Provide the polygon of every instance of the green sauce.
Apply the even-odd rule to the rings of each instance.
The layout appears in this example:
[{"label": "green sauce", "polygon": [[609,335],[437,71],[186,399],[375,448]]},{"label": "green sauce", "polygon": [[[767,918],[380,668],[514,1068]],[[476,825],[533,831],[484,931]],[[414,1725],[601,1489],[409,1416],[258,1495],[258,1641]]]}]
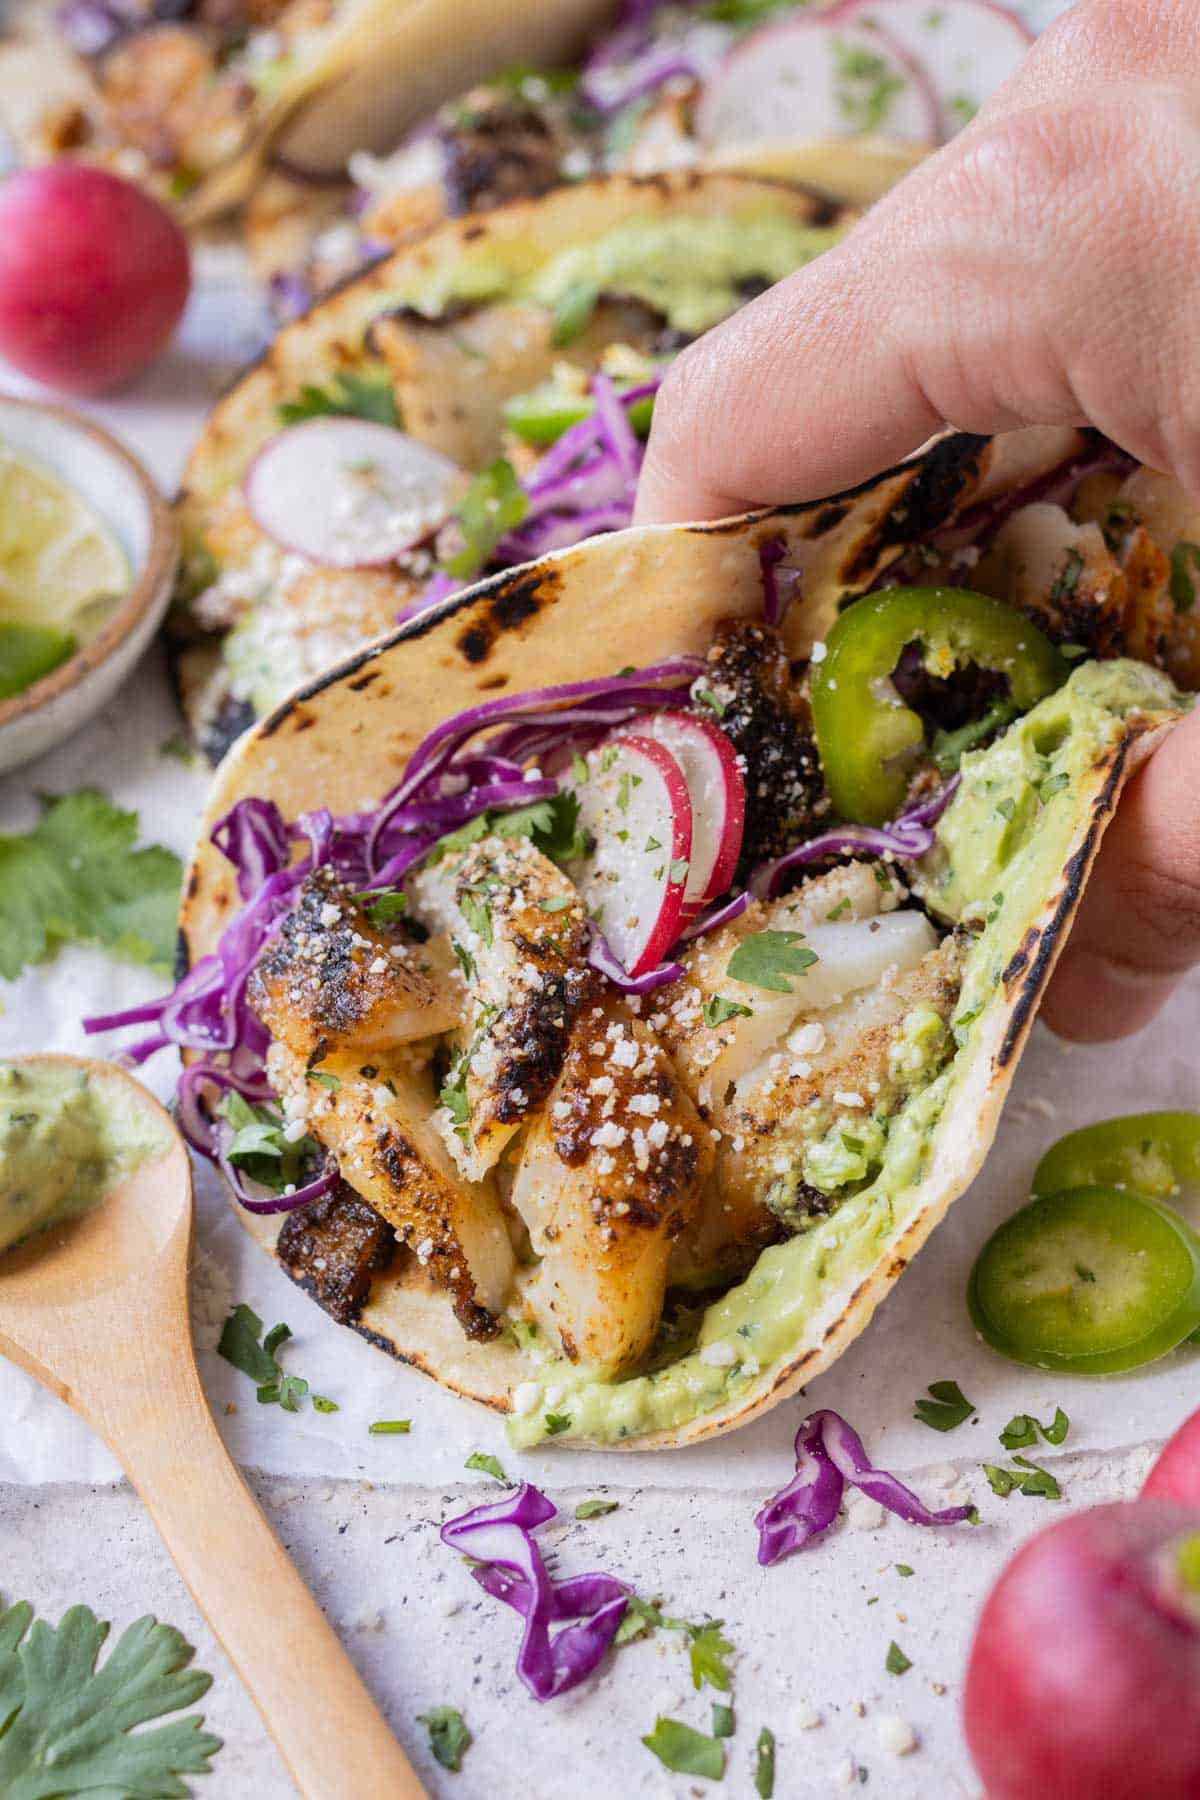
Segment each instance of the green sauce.
[{"label": "green sauce", "polygon": [[34,1232],[81,1215],[99,1204],[119,1181],[142,1164],[165,1154],[170,1146],[169,1130],[127,1093],[124,1082],[96,1080],[73,1065],[0,1063],[0,1252]]},{"label": "green sauce", "polygon": [[742,284],[755,278],[774,283],[831,247],[845,234],[842,227],[816,227],[798,220],[790,209],[762,200],[722,216],[629,218],[589,243],[577,244],[540,263],[531,244],[523,267],[519,246],[484,243],[475,251],[468,245],[453,266],[414,281],[388,302],[412,305],[435,317],[452,303],[526,299],[557,312],[575,295],[586,292],[615,294],[642,301],[664,314],[671,327],[691,335],[700,333],[734,311],[743,298]]},{"label": "green sauce", "polygon": [[[749,1395],[772,1365],[788,1355],[804,1335],[819,1341],[827,1310],[831,1322],[854,1287],[877,1264],[884,1242],[920,1210],[921,1184],[943,1151],[937,1128],[945,1112],[976,1074],[972,1047],[980,1018],[996,996],[1001,972],[1060,881],[1080,817],[1078,784],[1116,742],[1129,712],[1166,713],[1189,705],[1164,676],[1138,663],[1086,663],[1058,690],[1011,727],[996,744],[962,759],[963,784],[938,827],[938,845],[926,860],[922,893],[931,908],[953,922],[967,914],[987,922],[968,953],[954,1026],[960,1053],[913,1094],[888,1124],[881,1165],[876,1179],[805,1233],[763,1251],[747,1278],[706,1309],[695,1350],[656,1373],[609,1384],[560,1359],[541,1366],[539,1380],[565,1390],[553,1409],[572,1418],[571,1434],[604,1443],[674,1427]],[[509,1438],[522,1448],[546,1437],[543,1406],[509,1420]]]}]

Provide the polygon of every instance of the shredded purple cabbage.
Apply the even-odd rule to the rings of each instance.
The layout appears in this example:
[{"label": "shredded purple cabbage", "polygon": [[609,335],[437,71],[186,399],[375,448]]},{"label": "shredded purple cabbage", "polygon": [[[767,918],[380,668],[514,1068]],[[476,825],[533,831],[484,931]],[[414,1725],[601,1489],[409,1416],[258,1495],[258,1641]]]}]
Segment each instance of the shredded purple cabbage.
[{"label": "shredded purple cabbage", "polygon": [[931,1511],[897,1476],[872,1466],[860,1437],[840,1414],[824,1408],[803,1419],[795,1440],[796,1472],[791,1481],[763,1506],[754,1520],[759,1534],[758,1563],[766,1567],[802,1548],[829,1528],[838,1515],[846,1485],[853,1487],[911,1524],[927,1526],[957,1524],[971,1517],[975,1509],[968,1504]]},{"label": "shredded purple cabbage", "polygon": [[[568,547],[594,536],[629,526],[645,449],[629,421],[630,408],[658,392],[660,374],[619,394],[608,377],[598,373],[591,379],[594,413],[568,428],[547,450],[521,482],[527,499],[524,519],[495,545],[488,558],[488,570],[498,571]],[[439,570],[433,575],[415,602],[397,615],[397,623],[418,615],[470,583]]]},{"label": "shredded purple cabbage", "polygon": [[914,861],[933,848],[935,837],[933,827],[947,808],[959,784],[960,777],[956,774],[932,796],[880,829],[850,824],[838,826],[807,841],[776,859],[758,866],[750,876],[749,889],[757,898],[771,898],[777,893],[784,877],[793,870],[835,855],[862,855]]},{"label": "shredded purple cabbage", "polygon": [[311,283],[303,276],[293,271],[279,270],[271,275],[268,282],[268,292],[271,309],[276,319],[286,323],[299,317],[308,310],[316,296]]},{"label": "shredded purple cabbage", "polygon": [[[515,1494],[476,1508],[442,1526],[441,1541],[474,1560],[471,1575],[485,1591],[517,1612],[525,1622],[516,1664],[517,1674],[536,1700],[544,1702],[572,1689],[594,1672],[609,1647],[625,1613],[630,1590],[615,1578],[598,1572],[556,1580],[549,1574],[533,1535],[537,1528],[555,1517],[558,1510],[540,1490],[525,1482]],[[575,1620],[552,1635],[550,1625]]]},{"label": "shredded purple cabbage", "polygon": [[[252,797],[239,802],[213,828],[211,840],[236,869],[242,907],[226,926],[212,952],[200,959],[171,992],[155,1001],[83,1021],[89,1034],[151,1025],[154,1029],[128,1046],[121,1059],[136,1066],[171,1045],[191,1055],[177,1088],[176,1116],[193,1149],[221,1167],[241,1205],[254,1212],[291,1211],[330,1189],[337,1171],[328,1164],[293,1192],[264,1198],[227,1159],[233,1130],[217,1109],[230,1091],[257,1105],[276,1099],[264,1070],[269,1037],[245,995],[251,972],[312,870],[328,866],[358,891],[397,885],[447,832],[492,809],[508,810],[557,795],[559,782],[524,767],[535,754],[567,760],[575,744],[592,742],[640,712],[679,705],[704,665],[698,657],[681,657],[623,675],[551,686],[483,703],[437,726],[414,751],[402,780],[374,810],[335,818],[324,808],[287,824],[272,801]],[[647,991],[676,975],[655,971],[634,983],[613,963],[630,992]],[[491,733],[482,747],[472,742],[482,731]]]},{"label": "shredded purple cabbage", "polygon": [[589,964],[608,979],[623,992],[635,995],[644,995],[679,979],[685,971],[679,962],[664,963],[636,977],[630,976],[619,962],[603,934],[594,925],[591,931],[588,952]]}]

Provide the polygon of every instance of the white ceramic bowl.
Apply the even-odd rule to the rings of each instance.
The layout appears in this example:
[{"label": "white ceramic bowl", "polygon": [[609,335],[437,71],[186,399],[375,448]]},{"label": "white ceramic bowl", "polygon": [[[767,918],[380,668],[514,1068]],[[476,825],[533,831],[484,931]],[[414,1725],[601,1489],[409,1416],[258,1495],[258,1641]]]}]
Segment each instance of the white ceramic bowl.
[{"label": "white ceramic bowl", "polygon": [[0,439],[52,469],[85,498],[114,533],[126,553],[132,576],[131,590],[101,632],[69,660],[20,693],[0,702],[0,773],[32,760],[76,731],[113,697],[148,645],[169,602],[178,559],[178,532],[173,516],[146,470],[118,441],[100,427],[64,410],[0,394]]}]

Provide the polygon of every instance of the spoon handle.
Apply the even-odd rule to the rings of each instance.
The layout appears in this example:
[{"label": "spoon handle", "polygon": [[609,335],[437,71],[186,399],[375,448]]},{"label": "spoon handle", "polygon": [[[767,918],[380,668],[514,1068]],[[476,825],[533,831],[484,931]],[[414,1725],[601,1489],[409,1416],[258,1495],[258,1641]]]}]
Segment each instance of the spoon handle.
[{"label": "spoon handle", "polygon": [[175,1563],[258,1708],[305,1800],[358,1800],[373,1793],[395,1800],[429,1800],[425,1790],[343,1649],[227,1453],[211,1414],[193,1361],[180,1357],[150,1407],[134,1387],[106,1387],[100,1408],[88,1408],[143,1499]]}]

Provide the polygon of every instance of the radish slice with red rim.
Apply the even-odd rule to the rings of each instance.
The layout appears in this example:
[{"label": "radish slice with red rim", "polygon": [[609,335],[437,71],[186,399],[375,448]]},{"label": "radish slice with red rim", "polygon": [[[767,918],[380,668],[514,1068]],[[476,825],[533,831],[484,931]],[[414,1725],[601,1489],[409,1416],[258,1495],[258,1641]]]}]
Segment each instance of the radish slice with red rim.
[{"label": "radish slice with red rim", "polygon": [[858,24],[878,26],[926,71],[938,99],[942,136],[951,136],[965,125],[989,96],[1018,69],[1034,37],[1023,20],[996,0],[884,0],[849,0],[845,15]]},{"label": "radish slice with red rim", "polygon": [[391,562],[428,536],[446,518],[463,483],[462,472],[446,457],[389,426],[353,418],[318,418],[287,428],[268,441],[251,464],[243,485],[247,507],[260,528],[278,544],[320,565],[342,568],[379,566]]},{"label": "radish slice with red rim", "polygon": [[651,738],[634,734],[613,738],[593,749],[587,757],[587,779],[576,789],[580,803],[579,824],[592,845],[588,857],[572,869],[572,878],[614,955],[630,976],[636,977],[657,966],[680,933],[693,839],[693,815],[687,782],[677,761],[665,745]]},{"label": "radish slice with red rim", "polygon": [[850,16],[845,7],[832,14],[800,17],[757,29],[730,52],[702,91],[695,114],[699,139],[707,145],[802,137],[817,138],[875,133],[898,140],[933,144],[940,135],[940,107],[926,72],[881,25]]},{"label": "radish slice with red rim", "polygon": [[640,724],[640,731],[664,744],[678,763],[688,787],[692,813],[692,845],[682,924],[686,927],[703,906],[728,890],[741,850],[745,818],[745,787],[736,754],[728,737],[713,723],[695,714],[679,711],[662,711]]}]

